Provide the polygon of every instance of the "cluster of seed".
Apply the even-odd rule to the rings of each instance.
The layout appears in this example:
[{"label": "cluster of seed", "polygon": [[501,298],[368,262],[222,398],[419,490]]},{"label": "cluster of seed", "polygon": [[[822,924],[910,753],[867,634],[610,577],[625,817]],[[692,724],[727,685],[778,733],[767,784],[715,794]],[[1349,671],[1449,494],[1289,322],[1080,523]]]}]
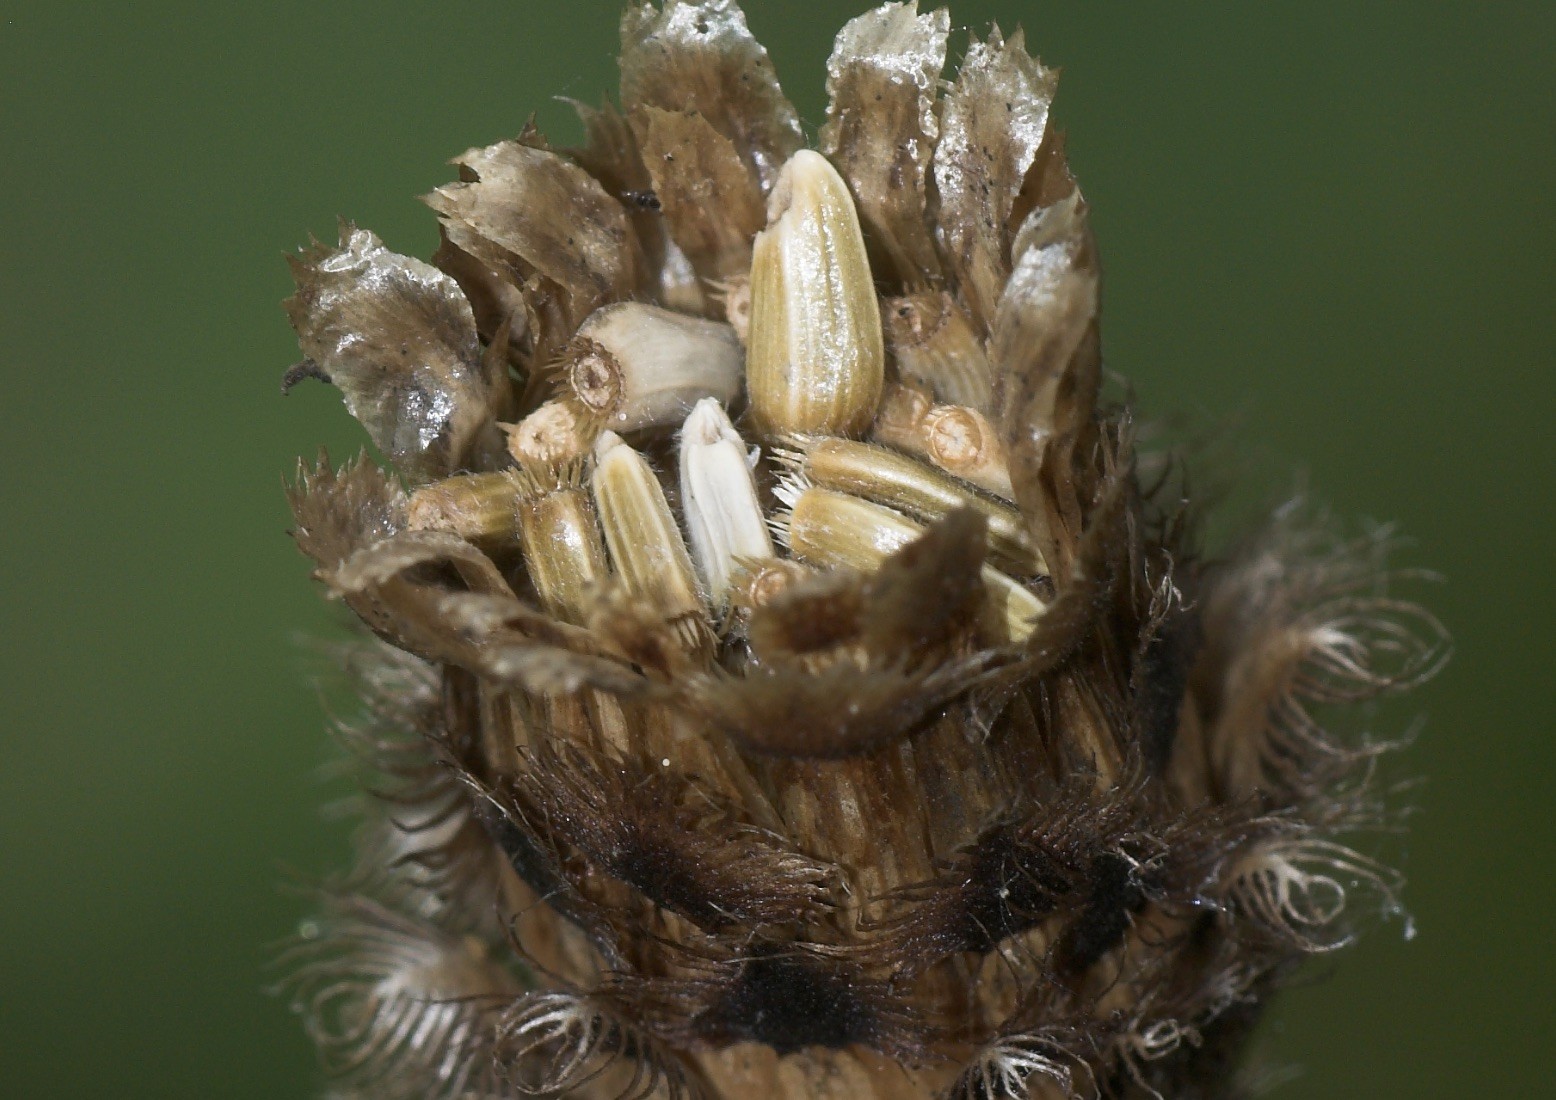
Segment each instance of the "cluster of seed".
[{"label": "cluster of seed", "polygon": [[340,730],[373,794],[353,872],[328,885],[321,914],[289,952],[294,1000],[347,1097],[405,1100],[677,1095],[857,1098],[1234,1095],[1233,1059],[1267,995],[1299,959],[1347,942],[1358,885],[1394,908],[1398,877],[1338,839],[1379,819],[1370,770],[1385,745],[1348,746],[1322,727],[1315,709],[1413,685],[1443,656],[1436,622],[1383,594],[1377,546],[1300,533],[1288,515],[1224,563],[1202,563],[1174,491],[1141,487],[1128,411],[1102,404],[1096,261],[1086,210],[1047,115],[1055,81],[1015,37],[972,42],[954,84],[941,83],[950,17],[891,2],[847,24],[828,68],[832,103],[817,151],[803,148],[798,120],[732,0],[637,0],[623,18],[623,111],[583,109],[589,147],[558,153],[534,132],[461,155],[462,180],[427,197],[443,226],[436,266],[399,255],[353,225],[293,261],[299,292],[286,303],[307,358],[286,376],[333,382],[399,477],[365,462],[303,471],[292,494],[298,544],[377,640],[350,653],[368,713]]},{"label": "cluster of seed", "polygon": [[[981,408],[934,401],[935,393],[990,394],[989,363],[950,300],[877,300],[859,222],[846,186],[825,158],[807,149],[782,168],[770,202],[769,227],[755,238],[752,273],[731,290],[749,309],[722,324],[635,301],[609,304],[587,317],[552,371],[558,393],[508,430],[508,449],[519,474],[468,474],[433,482],[412,494],[409,517],[412,528],[446,530],[482,544],[517,537],[543,605],[559,617],[582,624],[588,589],[607,577],[606,559],[625,593],[677,619],[687,645],[707,657],[706,635],[740,629],[739,609],[763,605],[806,571],[788,564],[869,572],[951,512],[968,508],[986,521],[992,563],[982,571],[1004,643],[1026,639],[1046,605],[1034,582],[1048,571],[1017,507],[1002,446]],[[676,479],[667,495],[649,458],[623,439],[675,429]],[[903,381],[887,384],[881,313],[896,317],[890,349]],[[757,448],[743,438],[728,413],[744,396]],[[679,522],[668,504],[671,495],[681,503]]]}]

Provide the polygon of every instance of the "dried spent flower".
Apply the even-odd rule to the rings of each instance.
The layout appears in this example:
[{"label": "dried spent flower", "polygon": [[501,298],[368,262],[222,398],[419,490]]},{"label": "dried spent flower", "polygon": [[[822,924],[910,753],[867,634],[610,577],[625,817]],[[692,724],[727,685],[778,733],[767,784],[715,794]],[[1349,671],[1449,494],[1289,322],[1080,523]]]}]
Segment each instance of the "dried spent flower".
[{"label": "dried spent flower", "polygon": [[304,467],[290,492],[297,544],[373,636],[345,655],[366,703],[339,731],[369,797],[352,868],[325,886],[321,912],[287,952],[290,996],[319,1045],[337,1095],[484,1100],[535,1095],[867,1098],[1237,1096],[1236,1055],[1268,998],[1304,957],[1346,945],[1365,922],[1366,898],[1395,911],[1400,878],[1349,838],[1383,823],[1373,765],[1393,745],[1347,740],[1332,728],[1348,706],[1430,676],[1447,650],[1435,619],[1386,592],[1385,537],[1342,542],[1287,508],[1239,551],[1207,560],[1173,479],[1138,475],[1130,411],[1101,397],[1097,258],[1087,211],[1048,113],[1057,82],[1015,36],[974,37],[945,81],[949,14],[890,2],[847,23],[827,66],[830,105],[814,151],[734,0],[631,0],[622,23],[620,107],[581,108],[586,145],[555,149],[537,131],[459,155],[460,179],[427,196],[444,234],[433,264],[397,255],[354,225],[297,256],[288,311],[306,358],[286,375],[333,382],[390,466]]}]

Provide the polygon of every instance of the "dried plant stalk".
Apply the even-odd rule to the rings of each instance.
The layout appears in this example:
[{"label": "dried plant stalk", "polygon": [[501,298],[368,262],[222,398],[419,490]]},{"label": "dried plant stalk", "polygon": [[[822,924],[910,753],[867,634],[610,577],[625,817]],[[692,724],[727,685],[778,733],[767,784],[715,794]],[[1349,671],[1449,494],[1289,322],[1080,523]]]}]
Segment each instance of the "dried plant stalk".
[{"label": "dried plant stalk", "polygon": [[814,152],[734,0],[633,0],[622,22],[621,105],[582,109],[587,146],[557,150],[535,131],[460,155],[461,179],[427,197],[444,230],[435,266],[396,254],[355,226],[292,261],[299,292],[286,304],[306,357],[287,377],[332,381],[389,464],[305,467],[291,493],[297,541],[323,584],[376,636],[351,657],[367,710],[340,730],[373,799],[351,871],[326,886],[323,911],[289,952],[292,992],[341,1095],[485,1100],[536,1095],[887,1098],[1238,1096],[1237,1054],[1268,998],[1304,957],[1349,943],[1368,905],[1396,910],[1399,878],[1348,838],[1382,821],[1370,780],[1381,746],[1330,731],[1348,705],[1417,684],[1441,663],[1446,643],[1430,615],[1386,594],[1379,539],[1347,543],[1302,527],[1293,508],[1224,559],[1205,558],[1175,484],[1141,484],[1129,410],[1101,399],[1097,258],[1087,213],[1048,113],[1057,80],[1012,36],[973,37],[955,75],[943,80],[950,16],[889,2],[843,27],[828,66],[828,116]]}]

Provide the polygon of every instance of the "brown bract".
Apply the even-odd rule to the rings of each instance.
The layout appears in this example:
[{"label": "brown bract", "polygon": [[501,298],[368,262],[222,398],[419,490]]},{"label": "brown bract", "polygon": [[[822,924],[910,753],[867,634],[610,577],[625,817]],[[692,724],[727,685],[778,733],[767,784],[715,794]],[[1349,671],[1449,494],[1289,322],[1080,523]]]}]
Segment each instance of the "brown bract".
[{"label": "brown bract", "polygon": [[455,280],[427,263],[388,251],[374,234],[342,222],[340,248],[332,250],[318,242],[290,261],[298,291],[285,305],[308,363],[341,391],[349,410],[364,426],[375,444],[414,480],[442,476],[459,469],[489,421],[488,404],[494,388],[484,375],[472,311]]},{"label": "brown bract", "polygon": [[1296,505],[1220,557],[1202,551],[1177,465],[1145,483],[1130,410],[1103,391],[1097,245],[1049,109],[1057,81],[1014,35],[974,35],[948,78],[949,14],[887,3],[843,27],[827,67],[827,119],[811,152],[767,58],[732,0],[634,2],[623,17],[620,106],[582,107],[584,147],[556,149],[536,129],[456,157],[460,178],[427,196],[443,231],[434,266],[396,254],[355,226],[292,260],[298,291],[286,304],[306,359],[288,374],[334,383],[384,460],[304,466],[290,492],[297,546],[371,636],[341,655],[363,694],[363,713],[336,723],[368,802],[351,870],[325,884],[321,913],[289,951],[290,991],[342,1096],[487,1100],[533,1095],[896,1098],[1238,1096],[1237,1054],[1269,997],[1304,957],[1344,946],[1373,912],[1397,912],[1400,878],[1377,859],[1379,757],[1395,744],[1348,733],[1347,709],[1430,676],[1447,652],[1437,621],[1392,593],[1383,536],[1345,541]]}]

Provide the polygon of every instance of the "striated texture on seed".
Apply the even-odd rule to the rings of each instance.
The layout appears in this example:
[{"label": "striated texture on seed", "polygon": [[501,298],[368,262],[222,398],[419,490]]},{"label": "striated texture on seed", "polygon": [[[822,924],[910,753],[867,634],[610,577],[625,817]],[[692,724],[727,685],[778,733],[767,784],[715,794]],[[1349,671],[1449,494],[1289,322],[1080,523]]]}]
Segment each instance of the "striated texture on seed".
[{"label": "striated texture on seed", "polygon": [[1175,462],[1138,458],[1131,410],[1102,386],[1097,246],[1049,110],[1057,82],[1016,35],[978,34],[946,75],[949,14],[888,2],[843,27],[826,68],[829,108],[814,151],[733,0],[633,0],[623,18],[620,106],[582,107],[584,146],[557,150],[537,130],[458,156],[459,178],[429,195],[443,234],[433,265],[394,253],[353,225],[292,261],[298,292],[285,304],[305,357],[286,377],[334,383],[384,461],[304,464],[289,492],[296,541],[324,588],[363,622],[363,639],[336,652],[363,701],[336,729],[366,798],[351,869],[322,885],[318,911],[286,953],[289,993],[341,1097],[506,1100],[523,1096],[890,1099],[1245,1096],[1237,1058],[1265,1003],[1305,957],[1347,945],[1374,915],[1398,912],[1401,878],[1380,859],[1383,742],[1350,735],[1354,704],[1417,684],[1442,664],[1447,642],[1433,617],[1395,594],[1383,535],[1349,541],[1296,505],[1214,558],[1204,552]]},{"label": "striated texture on seed", "polygon": [[747,390],[757,428],[764,432],[827,432],[845,435],[861,435],[873,418],[883,386],[884,362],[880,317],[873,282],[853,201],[836,171],[820,154],[803,149],[786,164],[768,201],[768,227],[755,237],[750,278],[751,313],[747,338]]}]

